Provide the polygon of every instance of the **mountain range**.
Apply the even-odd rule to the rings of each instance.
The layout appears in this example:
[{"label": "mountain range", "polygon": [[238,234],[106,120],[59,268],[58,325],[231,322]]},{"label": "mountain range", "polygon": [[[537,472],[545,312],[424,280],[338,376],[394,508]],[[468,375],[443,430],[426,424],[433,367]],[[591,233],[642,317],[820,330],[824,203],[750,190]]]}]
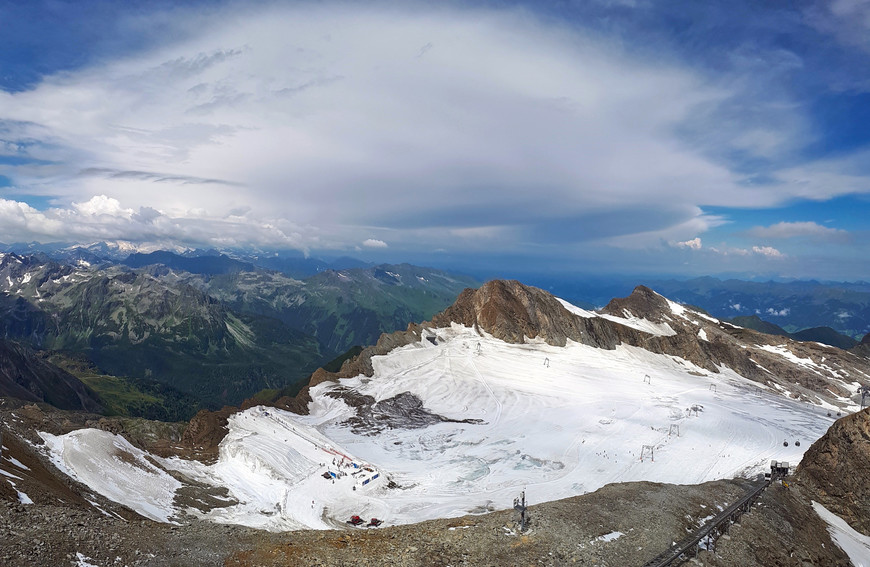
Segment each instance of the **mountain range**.
[{"label": "mountain range", "polygon": [[[828,327],[857,341],[870,331],[870,282],[764,281],[703,277],[691,279],[668,279],[645,276],[625,275],[564,274],[558,275],[526,274],[522,279],[586,309],[604,305],[613,297],[629,293],[636,284],[642,283],[679,302],[701,308],[719,319],[756,316],[783,328],[788,334],[819,327]],[[281,273],[291,278],[303,280],[322,272],[373,268],[372,264],[347,256],[328,258],[309,257],[297,252],[280,252],[246,249],[205,250],[173,247],[161,248],[159,244],[139,245],[125,240],[87,244],[55,243],[48,244],[32,243],[0,244],[0,250],[73,264],[81,262],[102,267],[126,262],[140,266],[159,263],[181,271],[210,275],[258,269]],[[482,280],[506,274],[476,274],[476,279]]]},{"label": "mountain range", "polygon": [[[355,344],[371,343],[380,333],[406,327],[407,321],[427,318],[450,303],[464,287],[478,283],[469,278],[406,265],[323,272],[303,281],[224,256],[182,256],[169,252],[130,255],[123,264],[60,263],[38,255],[22,256],[9,252],[0,256],[0,333],[36,348],[83,356],[95,366],[85,373],[95,387],[118,389],[120,385],[96,377],[108,375],[126,380],[124,387],[152,392],[127,407],[153,418],[157,405],[142,413],[143,401],[154,394],[175,407],[184,394],[193,396],[207,408],[239,402],[262,389],[291,389],[318,367]],[[171,385],[171,390],[155,388],[153,382]]]},{"label": "mountain range", "polygon": [[450,304],[463,289],[481,285],[473,278],[406,264],[342,270],[327,270],[300,281],[280,273],[268,271],[240,272],[211,277],[204,275],[172,275],[186,284],[196,287],[240,313],[248,313],[276,318],[291,327],[317,338],[325,351],[341,353],[355,345],[363,346],[375,342],[381,333],[405,328],[409,322],[420,321],[430,317]]},{"label": "mountain range", "polygon": [[740,316],[731,318],[730,321],[740,326],[769,334],[789,337],[795,340],[817,342],[847,350],[856,347],[860,342],[847,335],[840,333],[829,327],[814,327],[790,333],[778,325],[762,319],[757,315],[750,316]]},{"label": "mountain range", "polygon": [[[866,530],[867,506],[859,497],[838,506],[845,493],[861,491],[860,476],[843,472],[866,461],[864,409],[827,430],[841,414],[859,410],[857,387],[870,377],[870,358],[834,347],[756,332],[670,300],[644,285],[592,312],[516,281],[497,280],[461,292],[453,303],[425,321],[380,336],[375,344],[348,353],[313,373],[296,397],[286,391],[215,412],[201,411],[186,425],[96,416],[101,406],[86,404],[88,388],[50,363],[55,362],[82,374],[96,371],[69,350],[41,357],[22,346],[7,347],[0,380],[26,388],[26,401],[0,398],[0,429],[4,432],[0,501],[12,500],[43,533],[54,533],[52,546],[32,548],[20,527],[6,537],[9,561],[72,557],[100,564],[118,557],[132,565],[144,545],[156,564],[169,564],[185,548],[185,565],[214,564],[216,550],[244,549],[255,533],[257,564],[280,564],[265,557],[301,553],[305,531],[288,548],[282,530],[349,529],[345,520],[353,515],[385,519],[384,537],[414,538],[417,530],[428,530],[425,554],[371,551],[379,544],[363,544],[366,560],[415,565],[455,562],[452,532],[468,528],[469,542],[497,530],[498,538],[475,544],[501,555],[501,540],[524,549],[532,563],[556,564],[607,557],[609,562],[645,560],[709,519],[709,507],[728,505],[773,461],[802,462],[798,476],[810,492],[795,496],[770,487],[764,505],[747,520],[754,527],[717,544],[717,565],[771,565],[795,553],[811,564],[848,565],[835,540],[843,530]],[[233,321],[249,318],[203,291],[217,280],[257,289],[253,275],[298,290],[298,281],[271,273],[193,274],[159,266],[95,270],[52,265],[21,257],[4,257],[3,276],[16,303],[39,293],[32,310],[80,319],[75,333],[57,333],[48,325],[29,324],[37,340],[73,343],[79,335],[122,337],[130,349],[146,329],[180,353],[178,326],[159,321],[156,297],[182,292],[192,297],[175,312],[192,312],[203,321],[224,321],[228,341],[241,333]],[[532,513],[533,528],[550,534],[550,561],[507,519],[478,533],[487,512],[508,508],[520,490],[542,503]],[[596,515],[596,532],[580,543],[569,533],[585,529],[567,516],[565,536],[543,528],[547,515],[575,504]],[[365,274],[370,289],[391,288],[431,279],[416,267],[380,267]],[[28,401],[50,401],[44,390],[53,380],[35,376],[44,374],[72,392],[66,413]],[[120,534],[97,540],[60,519],[93,513],[102,518],[100,532]],[[131,306],[119,308],[122,285],[136,292],[142,323],[130,326]],[[322,538],[310,551],[329,566],[362,563],[326,552]],[[627,524],[604,512],[628,497],[635,504]],[[57,309],[75,294],[66,286],[79,286],[80,310]],[[830,509],[850,522],[831,532]],[[403,525],[455,518],[433,535],[429,524]],[[211,522],[224,524],[220,543],[211,539]],[[634,521],[655,516],[652,532]],[[335,271],[333,287],[354,278]],[[692,493],[694,498],[672,511],[668,507]],[[220,335],[199,322],[208,341]],[[160,549],[139,542],[156,538],[163,540]],[[0,505],[0,528],[5,530],[7,511]],[[94,542],[84,551],[74,547],[84,539]],[[105,312],[113,327],[91,314]],[[756,550],[748,556],[733,540]],[[809,496],[826,508],[814,511]]]}]

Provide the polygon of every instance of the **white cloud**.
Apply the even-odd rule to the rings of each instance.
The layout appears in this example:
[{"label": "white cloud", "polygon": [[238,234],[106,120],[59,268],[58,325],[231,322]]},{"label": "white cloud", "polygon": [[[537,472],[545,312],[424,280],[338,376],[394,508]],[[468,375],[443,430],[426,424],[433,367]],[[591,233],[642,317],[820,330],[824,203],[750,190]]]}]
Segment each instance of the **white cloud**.
[{"label": "white cloud", "polygon": [[80,214],[84,216],[97,216],[106,215],[114,217],[130,218],[134,212],[132,209],[126,209],[122,208],[120,202],[116,199],[108,197],[104,195],[93,196],[89,201],[82,203],[72,203],[72,207]]},{"label": "white cloud", "polygon": [[681,248],[686,248],[690,249],[697,250],[701,249],[702,245],[701,239],[698,237],[687,241],[674,243],[674,246]]},{"label": "white cloud", "polygon": [[374,239],[369,238],[362,242],[362,246],[369,248],[387,248],[388,244],[382,240]]},{"label": "white cloud", "polygon": [[870,29],[870,3],[866,0],[835,0],[811,5],[807,14],[807,22],[821,30],[829,33],[842,43],[850,47],[860,47],[870,52],[870,39],[867,34]]},{"label": "white cloud", "polygon": [[[761,124],[738,113],[722,121],[722,107],[746,109],[742,82],[708,75],[658,53],[649,58],[601,35],[539,19],[522,10],[370,6],[326,2],[173,12],[185,40],[46,78],[30,92],[0,93],[0,120],[9,153],[39,162],[0,165],[0,174],[13,179],[15,194],[49,197],[57,209],[15,213],[17,221],[0,227],[0,239],[58,238],[120,233],[201,242],[276,243],[287,247],[353,249],[364,226],[390,231],[390,248],[418,246],[465,252],[474,235],[498,234],[488,251],[513,251],[520,243],[530,248],[592,241],[625,249],[676,246],[700,250],[700,234],[725,221],[703,212],[705,206],[764,206],[829,187],[836,163],[785,171],[775,184],[755,186],[711,156],[709,146],[774,159],[803,123],[791,105],[768,101],[782,120]],[[865,190],[866,180],[857,176],[819,195]],[[706,133],[707,149],[683,136],[686,131]],[[416,238],[421,230],[438,237],[426,240]]]},{"label": "white cloud", "polygon": [[[189,19],[187,40],[111,62],[48,77],[32,91],[0,94],[0,118],[9,130],[6,140],[36,142],[17,146],[23,157],[45,160],[39,164],[0,167],[15,182],[17,194],[48,195],[62,204],[89,203],[93,195],[105,195],[133,210],[149,206],[179,220],[202,208],[213,218],[248,205],[252,219],[282,218],[331,236],[323,245],[352,246],[359,225],[393,228],[439,226],[457,211],[478,210],[484,218],[454,228],[548,222],[549,218],[617,211],[627,203],[647,208],[656,230],[665,231],[693,220],[698,203],[726,204],[723,195],[754,194],[741,189],[734,174],[683,144],[673,133],[680,124],[694,119],[697,106],[715,104],[734,94],[675,64],[632,57],[600,37],[537,19],[527,12],[444,8],[436,10],[300,4],[197,15],[180,10],[177,17]],[[677,219],[657,220],[661,203],[689,204]],[[629,223],[618,231],[631,235],[635,230]]]},{"label": "white cloud", "polygon": [[789,315],[790,311],[790,308],[784,308],[780,310],[776,310],[772,308],[767,308],[766,313],[773,316],[782,317]]},{"label": "white cloud", "polygon": [[665,245],[675,248],[681,248],[680,244],[691,242],[697,239],[700,246],[700,238],[693,235],[705,232],[726,222],[722,216],[705,214],[699,207],[669,205],[660,205],[658,212],[647,208],[639,212],[641,217],[653,214],[672,217],[675,221],[666,223],[664,227],[648,230],[642,230],[643,223],[637,218],[623,218],[616,221],[627,227],[635,228],[627,234],[600,239],[602,243],[618,248],[627,249],[648,249]]},{"label": "white cloud", "polygon": [[808,237],[825,240],[836,239],[840,239],[845,237],[849,234],[844,230],[826,227],[811,221],[806,221],[802,222],[780,222],[767,227],[758,226],[751,229],[746,232],[747,235],[758,238],[767,238],[782,239],[798,237]]},{"label": "white cloud", "polygon": [[768,246],[753,246],[751,251],[756,254],[772,258],[779,258],[784,257],[784,254],[775,248]]},{"label": "white cloud", "polygon": [[284,220],[266,221],[235,216],[223,217],[214,216],[205,211],[190,211],[180,216],[174,216],[152,209],[142,208],[137,214],[133,209],[125,208],[115,199],[100,195],[82,203],[74,203],[69,208],[55,207],[40,211],[22,202],[0,198],[0,225],[3,237],[13,241],[25,241],[29,240],[52,241],[68,239],[84,241],[105,240],[124,240],[148,242],[187,242],[195,245],[232,247],[251,244],[281,248],[295,248],[307,250],[318,245],[317,233],[303,231]]},{"label": "white cloud", "polygon": [[742,305],[738,303],[736,303],[731,305],[730,304],[730,308],[738,312],[742,310]]}]

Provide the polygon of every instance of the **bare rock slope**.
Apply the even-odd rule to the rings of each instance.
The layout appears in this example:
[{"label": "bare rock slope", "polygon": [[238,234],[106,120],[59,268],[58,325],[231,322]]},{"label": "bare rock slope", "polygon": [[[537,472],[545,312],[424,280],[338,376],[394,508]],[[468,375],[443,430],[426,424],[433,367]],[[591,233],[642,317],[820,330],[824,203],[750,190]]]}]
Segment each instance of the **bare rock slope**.
[{"label": "bare rock slope", "polygon": [[797,478],[812,498],[842,517],[855,529],[866,535],[870,535],[870,465],[870,407],[842,418],[835,422],[824,436],[817,440],[809,449],[797,470]]}]

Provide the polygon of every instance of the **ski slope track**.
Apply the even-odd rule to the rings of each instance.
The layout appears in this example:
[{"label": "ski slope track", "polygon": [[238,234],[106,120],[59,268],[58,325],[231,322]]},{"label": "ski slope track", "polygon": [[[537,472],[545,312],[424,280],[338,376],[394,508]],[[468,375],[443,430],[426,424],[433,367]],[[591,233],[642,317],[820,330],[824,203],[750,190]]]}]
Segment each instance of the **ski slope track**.
[{"label": "ski slope track", "polygon": [[[715,374],[680,358],[625,345],[609,351],[570,341],[563,347],[528,339],[522,344],[509,344],[472,328],[456,324],[433,330],[437,344],[424,339],[372,358],[374,373],[319,384],[311,388],[310,415],[302,416],[272,408],[257,407],[232,415],[216,464],[147,455],[113,434],[85,428],[59,437],[42,434],[57,466],[95,491],[154,520],[179,522],[186,513],[216,521],[273,530],[344,527],[349,516],[376,517],[394,525],[508,508],[522,489],[532,502],[550,501],[593,491],[608,483],[640,480],[684,484],[763,473],[771,459],[798,464],[804,452],[834,421],[825,408],[788,398],[723,367]],[[408,392],[420,400],[425,411],[442,419],[422,426],[413,421],[373,431],[356,429],[347,423],[358,413],[346,400],[369,396],[377,403]],[[668,329],[633,319],[629,324],[660,333]],[[644,444],[654,447],[654,459],[640,454]],[[371,412],[377,419],[379,408],[375,402]]]}]

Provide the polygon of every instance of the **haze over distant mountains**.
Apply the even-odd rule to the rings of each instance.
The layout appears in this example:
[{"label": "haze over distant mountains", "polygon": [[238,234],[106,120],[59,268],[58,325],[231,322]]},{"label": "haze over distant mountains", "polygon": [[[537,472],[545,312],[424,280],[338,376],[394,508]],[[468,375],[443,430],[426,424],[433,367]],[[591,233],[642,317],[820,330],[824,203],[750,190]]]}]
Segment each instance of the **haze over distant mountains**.
[{"label": "haze over distant mountains", "polygon": [[[481,267],[470,271],[470,281],[483,281],[495,278],[516,278],[526,283],[540,287],[585,308],[601,307],[614,297],[627,294],[638,284],[642,283],[681,302],[699,307],[722,319],[755,316],[790,333],[821,327],[831,328],[837,335],[824,330],[804,335],[805,339],[846,346],[850,343],[841,334],[859,342],[870,330],[870,282],[823,282],[811,280],[781,281],[733,278],[723,279],[709,276],[689,279],[661,278],[642,276],[583,273],[543,274],[516,274],[506,271],[493,272]],[[349,256],[326,258],[308,257],[297,251],[279,252],[247,249],[203,250],[175,247],[160,248],[157,244],[139,245],[123,241],[111,241],[84,245],[64,243],[44,244],[34,243],[0,244],[0,251],[40,254],[52,259],[68,262],[86,262],[97,266],[121,263],[133,267],[160,264],[175,270],[207,276],[241,274],[262,269],[275,271],[296,279],[303,279],[329,270],[338,271],[356,268],[370,268],[375,265]]]}]

